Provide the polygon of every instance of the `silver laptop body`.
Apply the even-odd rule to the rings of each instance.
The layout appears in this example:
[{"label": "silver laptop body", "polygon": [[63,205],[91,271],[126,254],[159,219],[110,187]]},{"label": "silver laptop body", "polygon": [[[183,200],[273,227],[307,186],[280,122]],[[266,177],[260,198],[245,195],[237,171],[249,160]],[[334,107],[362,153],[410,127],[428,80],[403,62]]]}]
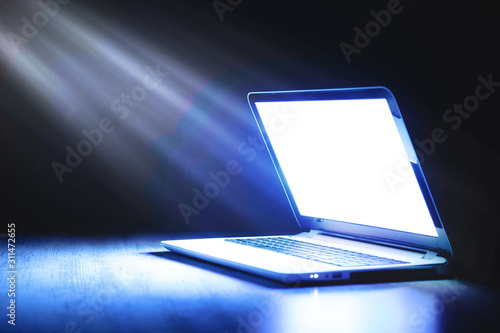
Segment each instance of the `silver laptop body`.
[{"label": "silver laptop body", "polygon": [[415,151],[393,94],[385,87],[354,88],[296,91],[255,92],[248,94],[248,101],[297,222],[304,232],[296,235],[251,237],[188,239],[163,241],[162,245],[172,251],[287,283],[300,282],[421,278],[448,273],[452,250],[425,179]]}]

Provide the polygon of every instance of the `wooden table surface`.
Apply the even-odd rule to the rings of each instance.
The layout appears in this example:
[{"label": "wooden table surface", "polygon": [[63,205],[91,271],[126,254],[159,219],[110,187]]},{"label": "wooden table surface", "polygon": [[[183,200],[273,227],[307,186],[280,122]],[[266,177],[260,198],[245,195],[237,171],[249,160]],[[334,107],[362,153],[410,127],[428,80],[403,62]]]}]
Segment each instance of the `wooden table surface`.
[{"label": "wooden table surface", "polygon": [[[126,236],[80,236],[18,235],[16,242],[16,264],[15,297],[8,297],[9,281],[6,246],[2,246],[0,267],[3,273],[0,285],[1,332],[80,332],[327,332],[498,332],[499,301],[497,291],[458,279],[343,285],[288,286],[241,272],[170,253],[160,245],[160,241],[169,237],[157,234]],[[8,308],[10,299],[15,299],[15,326],[8,323]],[[5,244],[7,239],[0,239]]]}]

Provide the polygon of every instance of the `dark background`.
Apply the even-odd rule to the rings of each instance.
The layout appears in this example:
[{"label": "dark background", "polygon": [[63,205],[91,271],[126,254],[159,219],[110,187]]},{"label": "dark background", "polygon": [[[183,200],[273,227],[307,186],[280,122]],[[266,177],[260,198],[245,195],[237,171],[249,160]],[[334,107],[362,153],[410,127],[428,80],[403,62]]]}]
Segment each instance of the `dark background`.
[{"label": "dark background", "polygon": [[[91,51],[81,53],[82,41],[77,55],[69,47],[44,44],[47,39],[57,40],[56,17],[14,56],[5,57],[7,47],[3,44],[1,96],[1,141],[3,208],[5,225],[15,221],[18,232],[95,234],[123,232],[189,233],[210,231],[231,234],[294,232],[298,230],[266,152],[256,150],[253,159],[237,150],[239,146],[258,134],[246,100],[248,91],[326,88],[377,85],[388,86],[396,96],[412,138],[422,140],[429,138],[433,129],[441,127],[449,138],[421,163],[455,253],[459,275],[493,287],[498,276],[498,197],[500,159],[497,139],[499,92],[495,92],[455,130],[442,120],[444,112],[474,93],[480,75],[500,82],[497,11],[492,1],[457,2],[401,1],[402,9],[348,64],[339,46],[341,42],[353,43],[356,26],[364,29],[366,23],[373,20],[370,11],[386,10],[388,1],[338,1],[332,2],[242,1],[224,13],[222,22],[211,1],[137,1],[103,2],[74,0],[60,8],[58,15],[74,14],[94,27],[100,47],[118,44],[122,53],[150,64],[148,56],[173,57],[183,64],[183,68],[163,63],[172,74],[168,83],[179,86],[189,104],[167,105],[152,97],[144,105],[144,111],[104,138],[105,142],[59,183],[51,166],[52,161],[64,161],[66,145],[75,146],[82,137],[80,132],[63,128],[52,112],[56,105],[40,98],[29,86],[55,85],[20,71],[19,57],[29,54],[44,60],[46,72],[64,71],[55,59],[75,59],[89,68],[65,84],[96,86],[103,82],[115,93],[108,100],[134,87],[136,81],[124,75],[92,70],[96,60]],[[178,208],[180,203],[192,204],[193,188],[202,189],[210,180],[209,173],[223,170],[229,160],[237,160],[243,170],[186,225]],[[23,16],[29,17],[37,9],[34,1],[2,1],[2,32],[20,32]],[[82,91],[87,109],[91,106],[102,117],[110,106],[94,100],[101,91]],[[198,84],[190,86],[182,78],[198,74]],[[140,125],[146,128],[147,135],[139,135],[132,130]],[[96,121],[73,127],[97,126]],[[85,115],[85,108],[76,106],[76,112]],[[117,53],[106,61],[120,61]]]}]

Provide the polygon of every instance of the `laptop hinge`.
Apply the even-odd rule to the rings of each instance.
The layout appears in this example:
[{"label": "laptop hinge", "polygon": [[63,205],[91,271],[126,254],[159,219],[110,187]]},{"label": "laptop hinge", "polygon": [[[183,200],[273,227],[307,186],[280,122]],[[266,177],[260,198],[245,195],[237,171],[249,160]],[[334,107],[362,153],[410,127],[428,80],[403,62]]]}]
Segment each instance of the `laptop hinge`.
[{"label": "laptop hinge", "polygon": [[312,238],[323,232],[321,232],[318,230],[311,229],[308,234],[307,236],[308,238]]},{"label": "laptop hinge", "polygon": [[431,251],[427,251],[423,256],[422,259],[426,259],[429,260],[434,259],[437,255],[439,253]]}]

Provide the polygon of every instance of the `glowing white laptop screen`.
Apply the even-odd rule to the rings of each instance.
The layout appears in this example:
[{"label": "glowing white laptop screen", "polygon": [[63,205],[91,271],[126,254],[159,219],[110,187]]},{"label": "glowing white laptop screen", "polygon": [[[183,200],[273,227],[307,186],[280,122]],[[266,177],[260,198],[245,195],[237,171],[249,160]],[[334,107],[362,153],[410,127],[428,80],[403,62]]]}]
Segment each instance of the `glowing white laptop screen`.
[{"label": "glowing white laptop screen", "polygon": [[438,235],[417,180],[415,176],[386,99],[371,99],[265,102],[256,102],[256,106],[300,214],[304,216],[309,216],[437,237]]}]

